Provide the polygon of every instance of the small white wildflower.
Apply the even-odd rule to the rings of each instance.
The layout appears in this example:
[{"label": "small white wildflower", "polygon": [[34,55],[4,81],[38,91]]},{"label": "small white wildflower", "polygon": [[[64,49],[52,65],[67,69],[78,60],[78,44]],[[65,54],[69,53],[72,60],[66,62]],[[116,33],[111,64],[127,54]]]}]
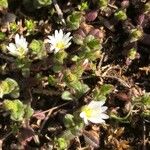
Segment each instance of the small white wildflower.
[{"label": "small white wildflower", "polygon": [[15,37],[15,43],[9,43],[9,47],[8,45],[7,48],[10,54],[19,58],[22,58],[27,54],[28,50],[28,43],[25,38],[21,35],[20,37],[19,34],[16,34]]},{"label": "small white wildflower", "polygon": [[105,123],[105,119],[108,119],[109,117],[106,113],[105,115],[105,111],[109,108],[105,106],[103,106],[105,102],[103,101],[91,101],[90,103],[82,108],[82,113],[81,111],[80,116],[84,121],[86,125],[87,123],[88,125],[89,121],[93,123]]},{"label": "small white wildflower", "polygon": [[58,31],[59,30],[55,30],[55,34],[51,36],[48,36],[49,40],[48,38],[48,42],[51,44],[50,51],[53,52],[53,50],[55,54],[56,53],[60,50],[63,50],[69,47],[71,44],[70,40],[72,39],[72,36],[70,36],[71,33],[69,32],[66,34],[65,35],[61,29]]}]

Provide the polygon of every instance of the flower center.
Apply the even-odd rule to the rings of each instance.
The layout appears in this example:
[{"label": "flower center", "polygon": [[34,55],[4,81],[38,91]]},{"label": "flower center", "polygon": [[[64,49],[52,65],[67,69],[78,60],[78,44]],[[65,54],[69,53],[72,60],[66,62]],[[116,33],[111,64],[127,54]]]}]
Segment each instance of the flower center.
[{"label": "flower center", "polygon": [[63,41],[59,41],[56,45],[57,48],[60,49],[64,49],[65,47],[65,45]]},{"label": "flower center", "polygon": [[93,110],[92,109],[88,107],[84,107],[83,110],[83,111],[88,119],[89,118],[90,118],[92,114]]}]

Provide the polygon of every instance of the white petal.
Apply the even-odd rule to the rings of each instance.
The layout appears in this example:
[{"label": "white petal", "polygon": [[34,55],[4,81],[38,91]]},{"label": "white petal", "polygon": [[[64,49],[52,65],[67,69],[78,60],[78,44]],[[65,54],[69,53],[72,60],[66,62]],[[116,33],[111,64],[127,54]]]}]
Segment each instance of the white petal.
[{"label": "white petal", "polygon": [[107,106],[103,106],[102,108],[101,106],[101,112],[105,112],[108,108]]},{"label": "white petal", "polygon": [[103,113],[99,116],[103,119],[108,119],[109,117],[109,116]]},{"label": "white petal", "polygon": [[63,37],[63,32],[61,28],[59,31],[59,35],[62,39]]},{"label": "white petal", "polygon": [[88,106],[91,108],[96,109],[100,108],[98,109],[100,109],[105,102],[103,101],[91,101]]},{"label": "white petal", "polygon": [[60,35],[58,30],[55,31],[55,37],[54,35],[55,40],[59,40],[60,39]]},{"label": "white petal", "polygon": [[84,118],[86,116],[84,112],[81,112],[80,115],[81,118]]},{"label": "white petal", "polygon": [[68,48],[71,44],[71,42],[70,42],[64,46],[66,47],[64,48]]},{"label": "white petal", "polygon": [[101,117],[96,116],[98,117],[93,117],[89,118],[89,121],[93,123],[105,123],[105,119],[104,121]]},{"label": "white petal", "polygon": [[10,43],[8,47],[7,45],[7,49],[10,51],[15,51],[16,49],[16,47],[14,43]]},{"label": "white petal", "polygon": [[[71,33],[69,32],[63,36],[63,39],[69,39],[70,37],[69,37]],[[71,38],[72,38],[73,37],[71,37]]]},{"label": "white petal", "polygon": [[18,43],[20,38],[19,39],[19,34],[16,34],[15,37],[15,43]]},{"label": "white petal", "polygon": [[53,37],[55,36],[48,36],[49,39],[48,39],[51,43],[51,41],[55,41],[57,40]]},{"label": "white petal", "polygon": [[84,121],[85,124],[88,124],[88,120],[85,113],[83,111],[82,113],[81,111],[80,116]]},{"label": "white petal", "polygon": [[14,43],[10,43],[8,47],[7,45],[7,49],[8,49],[10,54],[16,56],[18,55],[18,52]]},{"label": "white petal", "polygon": [[83,119],[85,124],[88,125],[89,122],[88,121],[87,117],[84,117]]},{"label": "white petal", "polygon": [[57,37],[58,33],[58,30],[55,30],[54,37]]}]

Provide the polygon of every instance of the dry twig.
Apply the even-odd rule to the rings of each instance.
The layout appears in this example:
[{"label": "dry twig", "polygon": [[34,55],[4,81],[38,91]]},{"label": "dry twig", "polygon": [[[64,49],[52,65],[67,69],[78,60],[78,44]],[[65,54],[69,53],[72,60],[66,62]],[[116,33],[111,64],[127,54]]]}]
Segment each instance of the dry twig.
[{"label": "dry twig", "polygon": [[53,3],[58,15],[61,20],[61,21],[65,26],[66,24],[66,23],[63,17],[63,13],[59,6],[57,2],[57,0],[53,0]]}]

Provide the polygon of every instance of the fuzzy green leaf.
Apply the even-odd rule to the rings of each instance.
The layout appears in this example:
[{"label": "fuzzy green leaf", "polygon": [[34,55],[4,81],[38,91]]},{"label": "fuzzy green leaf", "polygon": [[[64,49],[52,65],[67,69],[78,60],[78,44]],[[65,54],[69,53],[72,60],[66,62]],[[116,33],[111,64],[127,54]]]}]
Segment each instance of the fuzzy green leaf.
[{"label": "fuzzy green leaf", "polygon": [[66,114],[63,120],[64,124],[66,128],[70,128],[75,126],[74,119],[73,121],[74,117],[74,116],[70,114]]},{"label": "fuzzy green leaf", "polygon": [[8,1],[6,0],[0,0],[0,8],[4,8],[4,9],[8,8]]},{"label": "fuzzy green leaf", "polygon": [[61,97],[63,98],[61,99],[68,100],[73,100],[73,98],[72,94],[68,91],[65,91],[63,92]]},{"label": "fuzzy green leaf", "polygon": [[10,100],[4,100],[4,107],[5,109],[10,111],[11,119],[15,121],[22,121],[24,116],[25,111],[24,113],[24,111],[25,107],[21,101],[17,99],[17,100],[12,101]]},{"label": "fuzzy green leaf", "polygon": [[143,95],[141,99],[142,103],[147,107],[150,108],[150,93],[147,93]]},{"label": "fuzzy green leaf", "polygon": [[69,27],[70,28],[73,30],[75,30],[79,28],[81,20],[82,16],[81,18],[81,13],[76,11],[74,12],[70,15],[67,17],[67,24]]},{"label": "fuzzy green leaf", "polygon": [[75,81],[72,85],[72,86],[77,92],[77,97],[79,97],[86,93],[89,89],[88,85],[82,83],[78,81],[76,83]]},{"label": "fuzzy green leaf", "polygon": [[14,80],[10,78],[6,78],[5,80],[0,83],[0,98],[2,98],[5,94],[9,94],[14,98],[18,98],[19,96],[19,88],[18,83]]},{"label": "fuzzy green leaf", "polygon": [[29,47],[31,50],[32,55],[36,57],[33,59],[43,59],[46,55],[46,50],[44,49],[44,45],[43,41],[39,40],[32,40],[32,41],[29,46]]},{"label": "fuzzy green leaf", "polygon": [[25,111],[25,113],[24,118],[28,119],[33,115],[34,111],[31,107],[32,106],[26,106]]},{"label": "fuzzy green leaf", "polygon": [[113,89],[113,85],[109,84],[105,84],[101,86],[100,91],[101,95],[107,96],[106,95],[110,93],[111,93]]},{"label": "fuzzy green leaf", "polygon": [[116,19],[121,20],[126,20],[127,18],[127,16],[125,12],[121,10],[119,11],[117,11],[114,15]]}]

